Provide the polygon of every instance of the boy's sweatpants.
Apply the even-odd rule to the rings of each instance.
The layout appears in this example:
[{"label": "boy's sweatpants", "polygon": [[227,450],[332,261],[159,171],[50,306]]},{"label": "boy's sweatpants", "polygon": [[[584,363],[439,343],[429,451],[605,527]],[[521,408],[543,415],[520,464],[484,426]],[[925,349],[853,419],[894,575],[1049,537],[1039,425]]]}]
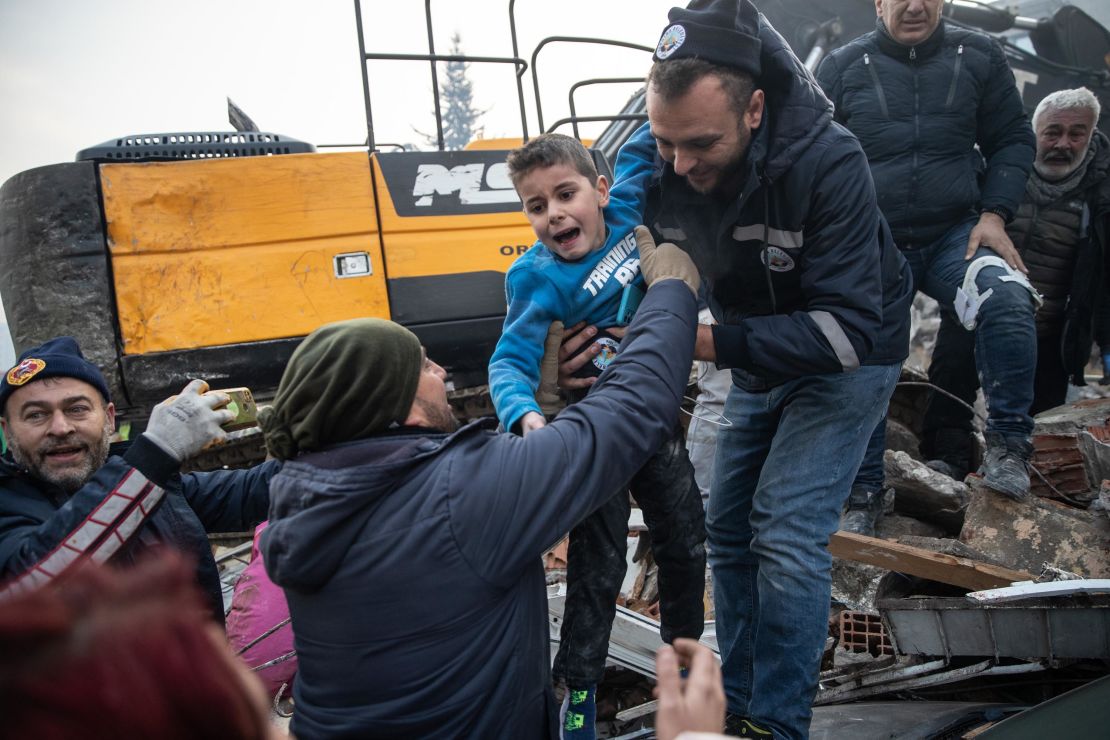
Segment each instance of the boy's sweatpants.
[{"label": "boy's sweatpants", "polygon": [[[662,638],[669,643],[676,637],[700,638],[704,623],[705,532],[704,513],[700,495],[682,438],[681,428],[676,425],[674,433],[633,478],[628,487],[642,511],[651,536],[653,555],[658,566]],[[568,552],[567,589],[559,648],[552,670],[554,679],[578,688],[599,683],[604,672],[609,637],[616,610],[616,599],[625,574],[630,504],[626,490],[622,489],[571,531]]]}]

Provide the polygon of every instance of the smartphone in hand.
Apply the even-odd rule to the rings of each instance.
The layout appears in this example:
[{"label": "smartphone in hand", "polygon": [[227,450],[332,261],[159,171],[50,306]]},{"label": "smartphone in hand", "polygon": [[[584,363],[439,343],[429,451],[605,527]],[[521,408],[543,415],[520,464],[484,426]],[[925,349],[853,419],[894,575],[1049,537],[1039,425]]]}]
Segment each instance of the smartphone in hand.
[{"label": "smartphone in hand", "polygon": [[620,325],[626,325],[630,323],[645,294],[642,289],[631,283],[629,283],[623,290],[622,295],[617,314],[617,323]]}]

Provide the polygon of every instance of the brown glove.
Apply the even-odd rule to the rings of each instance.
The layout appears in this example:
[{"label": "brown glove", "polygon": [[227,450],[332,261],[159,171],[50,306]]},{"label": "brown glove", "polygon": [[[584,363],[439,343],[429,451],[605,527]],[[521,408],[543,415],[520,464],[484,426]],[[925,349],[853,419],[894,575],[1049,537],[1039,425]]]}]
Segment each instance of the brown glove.
[{"label": "brown glove", "polygon": [[661,280],[675,278],[683,281],[697,298],[700,282],[700,277],[697,269],[688,255],[672,243],[663,243],[657,246],[648,229],[642,225],[636,227],[634,231],[639,251],[641,271],[649,288],[655,283]]},{"label": "brown glove", "polygon": [[545,416],[549,416],[561,409],[563,405],[558,388],[559,352],[563,338],[564,324],[560,321],[554,321],[550,325],[544,346],[544,352],[540,368],[540,381],[535,396],[536,400]]}]

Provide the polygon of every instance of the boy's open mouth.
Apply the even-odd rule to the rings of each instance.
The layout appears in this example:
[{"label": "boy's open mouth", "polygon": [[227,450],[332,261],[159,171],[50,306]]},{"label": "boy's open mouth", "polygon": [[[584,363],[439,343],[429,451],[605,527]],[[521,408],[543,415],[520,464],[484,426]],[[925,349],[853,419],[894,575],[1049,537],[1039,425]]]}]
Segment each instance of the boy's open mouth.
[{"label": "boy's open mouth", "polygon": [[558,244],[563,245],[572,241],[579,235],[581,229],[575,227],[558,233],[554,235],[554,239]]}]

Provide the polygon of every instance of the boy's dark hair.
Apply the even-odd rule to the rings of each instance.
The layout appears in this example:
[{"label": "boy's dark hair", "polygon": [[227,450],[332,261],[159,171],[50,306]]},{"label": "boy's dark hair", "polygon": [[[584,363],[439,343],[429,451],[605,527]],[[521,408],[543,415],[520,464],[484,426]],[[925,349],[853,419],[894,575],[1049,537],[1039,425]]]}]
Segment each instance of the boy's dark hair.
[{"label": "boy's dark hair", "polygon": [[598,172],[591,156],[583,144],[573,137],[555,133],[546,133],[529,140],[526,144],[510,152],[506,160],[510,178],[516,188],[521,178],[536,168],[546,168],[561,164],[569,166],[588,179],[591,185],[597,185]]},{"label": "boy's dark hair", "polygon": [[713,75],[718,78],[734,112],[740,117],[746,112],[755,88],[754,78],[749,74],[736,68],[712,63],[693,57],[685,57],[655,63],[650,70],[647,80],[653,91],[664,99],[669,101],[683,96],[704,76]]}]

